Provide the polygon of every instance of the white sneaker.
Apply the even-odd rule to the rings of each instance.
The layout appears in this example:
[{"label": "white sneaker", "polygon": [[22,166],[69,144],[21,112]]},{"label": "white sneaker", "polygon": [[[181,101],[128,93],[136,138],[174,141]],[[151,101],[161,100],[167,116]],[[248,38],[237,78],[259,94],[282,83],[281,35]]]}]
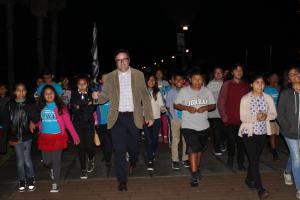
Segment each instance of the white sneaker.
[{"label": "white sneaker", "polygon": [[[292,175],[289,173],[284,172],[283,174],[285,182],[285,184],[291,186],[289,185],[293,185]],[[300,196],[300,193],[299,194]]]},{"label": "white sneaker", "polygon": [[296,198],[300,200],[300,191],[299,189],[296,193]]},{"label": "white sneaker", "polygon": [[52,187],[50,191],[50,193],[55,193],[59,192],[59,188],[58,184],[54,183],[53,182]]}]

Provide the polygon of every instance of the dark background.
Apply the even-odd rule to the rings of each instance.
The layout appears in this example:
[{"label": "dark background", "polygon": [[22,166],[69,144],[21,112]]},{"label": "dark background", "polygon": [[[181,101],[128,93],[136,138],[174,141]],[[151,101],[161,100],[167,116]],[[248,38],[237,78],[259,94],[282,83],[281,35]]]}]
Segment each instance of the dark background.
[{"label": "dark background", "polygon": [[[187,47],[191,49],[189,66],[202,66],[209,71],[215,64],[221,64],[226,67],[235,62],[245,63],[245,50],[248,49],[248,70],[276,70],[280,72],[288,66],[299,62],[299,36],[300,38],[298,4],[296,0],[283,0],[279,1],[265,0],[230,0],[190,1],[186,0],[181,2],[139,1],[139,3],[130,1],[68,0],[66,8],[60,13],[59,20],[57,76],[91,72],[91,56],[90,51],[92,43],[92,34],[93,22],[97,22],[98,32],[98,42],[100,71],[108,71],[114,69],[113,52],[119,48],[125,48],[131,52],[132,66],[138,68],[145,66],[153,67],[154,62],[159,63],[162,58],[166,61],[160,66],[170,68],[178,66],[171,62],[171,56],[176,53],[176,34],[180,29],[180,24],[189,24],[190,28],[186,35]],[[25,4],[19,3],[15,7],[15,22],[14,31],[16,80],[33,83],[38,74],[35,44],[35,33],[36,21],[29,8]],[[5,7],[1,4],[0,9],[0,82],[7,82],[6,26]],[[272,67],[269,61],[270,55],[268,50],[272,44]],[[45,28],[46,36],[49,31]]]}]

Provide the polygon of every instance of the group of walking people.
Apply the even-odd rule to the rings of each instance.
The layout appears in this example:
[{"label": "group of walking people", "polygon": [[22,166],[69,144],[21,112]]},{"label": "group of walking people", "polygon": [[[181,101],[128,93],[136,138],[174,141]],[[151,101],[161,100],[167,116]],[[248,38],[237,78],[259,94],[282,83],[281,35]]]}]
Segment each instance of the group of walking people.
[{"label": "group of walking people", "polygon": [[[59,192],[62,152],[70,145],[69,136],[73,139],[74,146],[78,146],[78,156],[80,164],[80,179],[87,179],[89,174],[95,170],[95,136],[100,137],[106,168],[112,167],[112,153],[114,157],[116,173],[118,182],[117,189],[121,191],[127,191],[128,173],[133,173],[139,158],[139,140],[141,133],[145,139],[146,165],[148,171],[158,170],[155,166],[158,142],[170,143],[171,151],[170,166],[174,170],[178,170],[182,167],[191,169],[190,186],[197,187],[202,177],[202,161],[210,139],[213,143],[213,153],[217,156],[221,156],[227,151],[227,166],[232,170],[235,165],[235,151],[238,170],[247,171],[245,179],[246,186],[257,191],[260,199],[266,199],[269,195],[261,179],[259,161],[266,144],[268,144],[274,161],[280,160],[276,148],[276,136],[281,135],[287,144],[290,154],[283,176],[286,185],[296,184],[296,197],[300,200],[300,143],[299,132],[300,110],[300,69],[294,65],[287,71],[288,83],[286,87],[279,87],[279,76],[275,73],[263,74],[251,73],[246,82],[243,65],[235,64],[228,72],[220,67],[215,68],[209,81],[201,68],[193,68],[187,74],[173,73],[169,81],[165,80],[161,69],[145,75],[140,71],[130,66],[130,56],[128,51],[121,49],[115,55],[116,70],[101,74],[99,87],[91,90],[89,76],[77,76],[76,89],[71,91],[68,78],[63,79],[61,84],[54,82],[52,72],[46,70],[35,92],[27,92],[26,86],[22,83],[16,84],[12,98],[7,98],[4,84],[0,86],[0,151],[5,152],[7,141],[16,151],[19,184],[18,189],[21,193],[27,189],[33,192],[36,187],[34,170],[31,158],[31,148],[34,135],[38,134],[37,145],[42,154],[43,165],[48,168],[52,182],[50,192]],[[247,170],[244,164],[245,154],[248,159]]]}]

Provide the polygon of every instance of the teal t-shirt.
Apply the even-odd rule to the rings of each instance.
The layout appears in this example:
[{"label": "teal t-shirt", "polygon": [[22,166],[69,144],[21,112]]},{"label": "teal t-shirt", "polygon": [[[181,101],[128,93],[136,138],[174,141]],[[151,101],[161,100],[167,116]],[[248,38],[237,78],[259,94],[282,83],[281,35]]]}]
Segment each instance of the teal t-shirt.
[{"label": "teal t-shirt", "polygon": [[265,93],[270,95],[272,97],[276,107],[277,107],[277,105],[279,97],[279,93],[278,89],[273,87],[267,86],[264,88],[264,91]]},{"label": "teal t-shirt", "polygon": [[45,107],[42,111],[41,115],[42,121],[42,130],[41,132],[45,134],[57,134],[61,132],[56,116],[54,110],[57,107],[55,103],[47,103]]}]

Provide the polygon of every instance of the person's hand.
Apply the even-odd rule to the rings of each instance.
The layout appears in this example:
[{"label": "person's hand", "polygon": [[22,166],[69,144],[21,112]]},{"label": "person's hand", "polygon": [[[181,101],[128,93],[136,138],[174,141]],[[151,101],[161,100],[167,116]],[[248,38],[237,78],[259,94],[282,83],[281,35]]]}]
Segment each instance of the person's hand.
[{"label": "person's hand", "polygon": [[29,123],[29,128],[31,133],[34,133],[35,128],[35,124],[31,121]]},{"label": "person's hand", "polygon": [[80,108],[80,106],[76,104],[74,106],[78,111]]},{"label": "person's hand", "polygon": [[147,121],[144,122],[149,126],[147,127],[151,127],[154,123],[154,120],[149,120]]},{"label": "person's hand", "polygon": [[208,106],[203,106],[197,109],[198,114],[199,113],[202,113],[208,111]]},{"label": "person's hand", "polygon": [[260,113],[257,113],[257,120],[260,121],[265,121],[267,117],[267,114],[262,112],[258,112]]},{"label": "person's hand", "polygon": [[94,99],[98,99],[98,96],[101,94],[97,91],[94,91],[92,94],[92,98]]},{"label": "person's hand", "polygon": [[190,105],[187,109],[188,112],[192,113],[196,113],[197,111],[197,109],[191,106]]},{"label": "person's hand", "polygon": [[80,139],[76,140],[74,140],[74,145],[77,145],[75,146],[79,145],[80,141]]},{"label": "person's hand", "polygon": [[161,107],[160,111],[162,112],[160,113],[165,113],[167,111],[166,107],[162,106],[164,107]]}]

